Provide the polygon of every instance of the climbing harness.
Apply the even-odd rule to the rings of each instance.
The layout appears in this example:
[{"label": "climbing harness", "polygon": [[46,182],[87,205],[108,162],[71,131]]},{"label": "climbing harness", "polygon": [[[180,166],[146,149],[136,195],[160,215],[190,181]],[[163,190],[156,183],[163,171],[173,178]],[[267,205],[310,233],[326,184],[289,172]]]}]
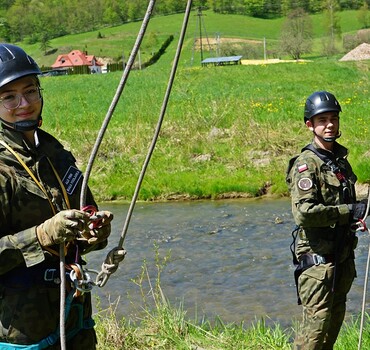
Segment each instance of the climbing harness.
[{"label": "climbing harness", "polygon": [[[68,340],[74,337],[80,330],[85,329],[90,329],[94,327],[95,323],[93,318],[83,319],[83,309],[81,304],[72,304],[73,298],[74,300],[73,289],[68,295],[66,299],[66,309],[65,314],[67,319],[72,308],[77,308],[77,314],[78,318],[76,326],[72,329],[66,334],[66,339]],[[42,350],[47,348],[50,346],[55,345],[60,338],[59,328],[57,328],[55,332],[52,333],[37,343],[28,345],[21,345],[17,344],[7,343],[0,342],[0,350],[15,350],[19,349],[28,350]]]}]

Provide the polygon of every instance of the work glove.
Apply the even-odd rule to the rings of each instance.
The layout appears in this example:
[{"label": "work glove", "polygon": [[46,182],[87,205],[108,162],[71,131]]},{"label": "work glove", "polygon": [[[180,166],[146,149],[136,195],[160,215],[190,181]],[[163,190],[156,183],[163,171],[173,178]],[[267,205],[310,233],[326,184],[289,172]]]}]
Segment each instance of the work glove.
[{"label": "work glove", "polygon": [[102,269],[105,273],[110,274],[114,273],[118,268],[120,262],[124,260],[126,254],[126,250],[122,248],[118,247],[117,247],[113,249],[108,253],[106,258],[103,263],[102,268]]},{"label": "work glove", "polygon": [[80,235],[80,233],[85,231],[89,231],[88,225],[89,221],[89,215],[85,212],[73,209],[71,210],[64,210],[59,212],[49,219],[43,223],[36,227],[36,234],[39,241],[41,245],[45,247],[50,246],[61,243],[71,241]]},{"label": "work glove", "polygon": [[96,244],[106,240],[109,236],[111,232],[111,222],[113,219],[113,214],[108,211],[98,211],[90,216],[89,226],[89,230],[83,233],[83,237],[86,239],[89,244]]},{"label": "work glove", "polygon": [[366,212],[367,206],[368,205],[363,202],[358,202],[360,203],[348,204],[348,206],[349,210],[352,221],[359,221],[359,219],[363,219]]}]

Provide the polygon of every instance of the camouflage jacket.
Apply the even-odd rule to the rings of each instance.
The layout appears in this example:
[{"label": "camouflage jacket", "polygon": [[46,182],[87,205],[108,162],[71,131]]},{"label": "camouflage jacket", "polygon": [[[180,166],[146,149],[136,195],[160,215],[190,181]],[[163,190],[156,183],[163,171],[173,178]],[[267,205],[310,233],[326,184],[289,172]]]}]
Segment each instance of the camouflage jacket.
[{"label": "camouflage jacket", "polygon": [[[35,230],[36,226],[54,215],[47,197],[15,157],[0,143],[0,276],[17,267],[31,267],[45,261],[45,253],[38,242]],[[22,133],[4,127],[0,132],[0,139],[10,146],[21,158],[44,187],[55,206],[56,211],[67,209],[59,183],[47,159],[51,161],[60,178],[65,183],[72,168],[75,176],[82,175],[76,168],[76,161],[72,154],[64,148],[54,137],[42,130],[38,129],[39,147],[31,147],[24,141]],[[68,196],[71,208],[79,209],[80,193],[82,177],[74,184],[75,188],[70,187]],[[107,244],[103,243],[96,246],[79,245],[80,254],[91,250],[102,248]],[[86,203],[96,205],[89,190]],[[53,259],[58,261],[57,256]]]},{"label": "camouflage jacket", "polygon": [[[3,127],[0,131],[0,138],[18,154],[46,191],[41,190],[24,167],[8,149],[0,143],[0,341],[16,344],[32,344],[45,338],[58,329],[60,296],[58,277],[59,269],[59,257],[43,249],[40,245],[36,236],[36,226],[54,215],[46,193],[57,211],[68,209],[57,177],[49,162],[50,161],[67,191],[70,207],[78,209],[80,205],[80,193],[82,181],[82,174],[76,167],[76,159],[54,137],[42,130],[37,131],[39,142],[38,147],[30,147],[23,138],[22,133]],[[72,307],[66,323],[66,331],[74,330],[81,316],[83,320],[90,320],[92,311],[90,293],[86,293],[74,299],[72,305],[83,304],[82,308]],[[84,254],[92,250],[101,249],[107,245],[107,241],[92,245],[80,241],[69,246],[65,263],[77,262],[83,264],[80,254]],[[76,335],[71,341],[76,341],[81,348],[95,349],[95,331],[91,328]],[[97,205],[88,190],[86,204]],[[57,253],[60,247],[52,247]]]},{"label": "camouflage jacket", "polygon": [[[339,229],[343,237],[342,260],[347,257],[352,249],[353,237],[349,239],[351,235],[349,228],[350,213],[347,204],[356,202],[355,187],[356,177],[347,159],[348,152],[346,148],[335,142],[333,153],[326,152],[339,168],[340,172],[345,177],[345,182],[341,182],[330,166],[310,150],[303,150],[299,156],[291,159],[286,179],[290,191],[292,204],[292,212],[296,223],[300,228],[300,240],[297,246],[297,256],[309,252],[324,255],[335,253]],[[316,143],[311,144],[318,150]]]}]

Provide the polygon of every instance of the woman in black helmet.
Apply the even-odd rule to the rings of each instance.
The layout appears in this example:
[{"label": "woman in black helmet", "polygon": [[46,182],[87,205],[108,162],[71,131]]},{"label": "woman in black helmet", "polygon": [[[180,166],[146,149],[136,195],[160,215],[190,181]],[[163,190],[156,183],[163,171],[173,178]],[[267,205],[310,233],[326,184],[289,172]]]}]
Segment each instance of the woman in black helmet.
[{"label": "woman in black helmet", "polygon": [[287,176],[287,183],[291,192],[292,212],[296,223],[299,238],[294,254],[293,260],[297,266],[295,273],[299,304],[303,305],[303,321],[295,339],[294,349],[307,350],[332,350],[345,316],[346,298],[356,274],[354,260],[354,251],[357,241],[353,224],[365,216],[366,204],[356,202],[355,186],[356,178],[347,159],[347,149],[335,141],[340,136],[339,123],[340,105],[334,95],[326,91],[319,91],[310,95],[306,100],[304,112],[304,122],[313,135],[313,142],[303,149],[301,154],[290,161]]},{"label": "woman in black helmet", "polygon": [[[51,135],[40,129],[43,100],[38,75],[40,71],[35,61],[19,47],[8,44],[0,44],[0,259],[0,349],[60,349],[59,333],[60,303],[59,245],[64,243],[66,256],[67,288],[65,333],[67,349],[96,349],[96,339],[91,316],[91,299],[90,294],[77,289],[69,277],[71,271],[79,279],[83,279],[83,262],[81,255],[93,250],[105,248],[110,231],[112,214],[106,211],[97,212],[101,219],[93,228],[91,218],[85,211],[79,210],[79,203],[82,174],[77,168],[75,158]],[[87,204],[97,207],[90,191],[88,191]],[[122,260],[123,254],[117,254],[116,259]]]}]

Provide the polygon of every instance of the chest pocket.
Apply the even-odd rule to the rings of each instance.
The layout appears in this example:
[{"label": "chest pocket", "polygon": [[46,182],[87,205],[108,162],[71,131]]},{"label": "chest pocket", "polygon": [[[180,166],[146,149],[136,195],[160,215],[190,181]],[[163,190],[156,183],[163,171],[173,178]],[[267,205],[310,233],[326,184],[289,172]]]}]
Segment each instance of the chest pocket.
[{"label": "chest pocket", "polygon": [[40,223],[53,215],[48,199],[44,193],[31,178],[19,177],[17,175],[16,183],[16,187],[13,192],[11,207],[11,230],[17,232],[33,226],[36,224]]},{"label": "chest pocket", "polygon": [[42,198],[46,199],[47,198],[45,194],[44,193],[34,181],[33,179],[29,178],[22,177],[18,178],[17,176],[17,182],[21,186],[17,189],[18,191],[16,192],[22,192],[17,194],[21,196],[22,194],[29,195],[35,195]]},{"label": "chest pocket", "polygon": [[320,179],[321,191],[322,197],[324,201],[324,204],[329,205],[337,205],[343,203],[342,184],[334,173],[325,166],[324,165],[321,174],[321,181]]}]

